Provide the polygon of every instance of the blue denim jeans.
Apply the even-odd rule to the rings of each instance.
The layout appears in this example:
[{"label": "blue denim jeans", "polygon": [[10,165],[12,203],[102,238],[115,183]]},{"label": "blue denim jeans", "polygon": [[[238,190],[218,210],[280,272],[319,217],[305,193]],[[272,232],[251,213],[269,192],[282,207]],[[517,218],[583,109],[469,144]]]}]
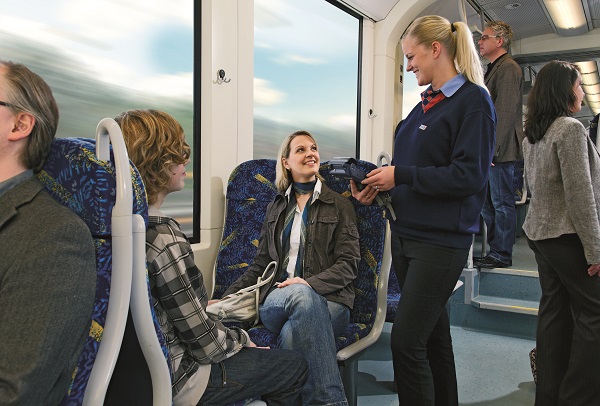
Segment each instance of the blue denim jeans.
[{"label": "blue denim jeans", "polygon": [[329,302],[310,287],[303,284],[293,284],[283,288],[274,290],[269,294],[260,308],[260,318],[265,327],[274,333],[278,334],[278,344],[280,348],[293,350],[302,355],[308,361],[308,380],[302,391],[302,401],[304,405],[347,405],[336,357],[335,335],[342,334],[349,322],[349,309],[345,306],[337,303]]},{"label": "blue denim jeans", "polygon": [[502,262],[509,263],[512,259],[512,253],[516,229],[516,219],[515,196],[513,183],[514,173],[514,162],[505,162],[497,163],[490,168],[487,197],[482,212],[488,231],[489,256]]},{"label": "blue denim jeans", "polygon": [[221,406],[260,395],[263,400],[269,405],[284,406],[301,406],[301,389],[306,381],[308,375],[306,362],[297,354],[291,351],[279,349],[271,349],[243,348],[240,352],[221,362],[212,365],[208,385],[198,405],[217,405]]}]

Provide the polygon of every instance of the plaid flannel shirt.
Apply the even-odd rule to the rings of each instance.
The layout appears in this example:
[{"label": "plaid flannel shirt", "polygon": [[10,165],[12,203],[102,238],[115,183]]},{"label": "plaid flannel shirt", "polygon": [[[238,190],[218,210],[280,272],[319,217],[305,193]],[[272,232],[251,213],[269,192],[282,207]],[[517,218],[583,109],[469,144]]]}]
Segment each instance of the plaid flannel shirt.
[{"label": "plaid flannel shirt", "polygon": [[156,313],[167,344],[171,363],[173,396],[177,394],[189,379],[198,369],[201,364],[206,365],[219,362],[236,354],[248,341],[247,333],[241,329],[225,327],[222,323],[211,318],[205,311],[208,299],[202,276],[195,264],[191,247],[185,236],[181,231],[178,223],[173,218],[150,216],[146,239],[146,255],[152,296]]}]

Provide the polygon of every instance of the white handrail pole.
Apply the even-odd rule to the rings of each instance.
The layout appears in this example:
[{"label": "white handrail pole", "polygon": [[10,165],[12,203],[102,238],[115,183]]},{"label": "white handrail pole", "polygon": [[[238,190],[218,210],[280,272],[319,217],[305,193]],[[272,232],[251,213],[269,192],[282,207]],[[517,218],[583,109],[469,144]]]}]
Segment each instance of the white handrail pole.
[{"label": "white handrail pole", "polygon": [[106,319],[99,349],[87,385],[83,402],[84,406],[93,406],[103,404],[106,393],[118,356],[124,333],[129,306],[132,276],[132,187],[128,156],[121,130],[115,121],[109,118],[105,118],[98,124],[96,134],[96,155],[103,160],[110,160],[109,146],[112,142],[116,173],[116,202],[112,211],[111,227],[112,231],[112,265],[110,293]]},{"label": "white handrail pole", "polygon": [[133,214],[133,270],[130,307],[137,337],[151,374],[154,406],[168,406],[172,404],[172,396],[170,372],[159,342],[152,318],[147,286],[146,254],[145,250],[146,230],[143,218],[138,214]]}]

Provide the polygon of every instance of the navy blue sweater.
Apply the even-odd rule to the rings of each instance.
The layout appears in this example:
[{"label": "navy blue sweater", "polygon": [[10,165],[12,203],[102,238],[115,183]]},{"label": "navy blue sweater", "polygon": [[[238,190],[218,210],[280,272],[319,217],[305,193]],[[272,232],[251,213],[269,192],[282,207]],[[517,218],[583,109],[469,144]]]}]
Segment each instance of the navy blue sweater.
[{"label": "navy blue sweater", "polygon": [[489,169],[492,162],[495,139],[496,116],[493,104],[486,89],[467,81],[452,95],[439,102],[424,114],[420,102],[398,127],[395,136],[392,164],[395,168],[395,187],[390,191],[397,221],[390,221],[393,232],[398,236],[456,248],[466,248],[470,246],[473,234],[479,230],[479,217],[485,198]]}]

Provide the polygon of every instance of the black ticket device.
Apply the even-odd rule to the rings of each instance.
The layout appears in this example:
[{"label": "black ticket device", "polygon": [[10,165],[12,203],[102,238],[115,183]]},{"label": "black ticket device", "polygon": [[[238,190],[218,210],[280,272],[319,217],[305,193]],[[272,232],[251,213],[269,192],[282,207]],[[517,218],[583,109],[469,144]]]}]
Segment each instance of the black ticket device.
[{"label": "black ticket device", "polygon": [[[362,190],[365,186],[360,182],[366,177],[366,173],[362,169],[358,167],[358,163],[356,159],[351,157],[336,157],[329,160],[330,168],[330,174],[339,178],[351,180],[355,181],[358,190]],[[388,191],[382,192],[380,191],[374,200],[381,206],[388,210],[393,220],[395,220],[396,216],[391,203],[391,197]]]},{"label": "black ticket device", "polygon": [[366,173],[358,167],[356,159],[349,157],[337,157],[332,159],[331,159],[329,163],[331,167],[330,174],[343,179],[354,180],[359,190],[363,190],[364,186],[361,182],[366,176]]}]

